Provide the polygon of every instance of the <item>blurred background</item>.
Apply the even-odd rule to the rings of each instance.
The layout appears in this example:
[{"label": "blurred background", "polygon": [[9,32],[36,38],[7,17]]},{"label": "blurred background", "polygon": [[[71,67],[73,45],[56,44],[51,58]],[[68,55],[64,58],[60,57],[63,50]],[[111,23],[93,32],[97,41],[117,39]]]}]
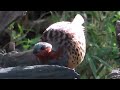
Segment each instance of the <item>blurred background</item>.
[{"label": "blurred background", "polygon": [[11,42],[14,42],[15,44],[16,49],[19,51],[23,51],[27,50],[32,49],[35,43],[39,42],[41,35],[46,28],[50,25],[56,22],[61,21],[72,21],[76,14],[80,14],[84,17],[85,21],[85,23],[83,24],[85,27],[85,32],[87,48],[86,55],[84,60],[76,69],[77,72],[80,73],[81,79],[105,79],[110,72],[113,68],[118,68],[120,64],[119,57],[119,51],[116,39],[116,30],[115,25],[116,21],[120,19],[120,12],[118,11],[27,11],[27,14],[21,19],[12,23],[9,27],[7,31],[0,36],[0,48],[4,49],[8,52],[9,52],[8,48],[8,44]]}]

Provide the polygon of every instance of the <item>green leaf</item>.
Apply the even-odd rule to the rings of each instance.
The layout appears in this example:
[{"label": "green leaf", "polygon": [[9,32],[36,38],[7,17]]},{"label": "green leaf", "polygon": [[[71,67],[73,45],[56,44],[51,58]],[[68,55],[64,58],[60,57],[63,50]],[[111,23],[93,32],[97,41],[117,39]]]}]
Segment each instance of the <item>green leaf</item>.
[{"label": "green leaf", "polygon": [[23,47],[25,50],[29,50],[27,49],[31,46],[29,45],[23,45]]},{"label": "green leaf", "polygon": [[97,78],[96,72],[96,68],[94,63],[90,56],[86,55],[87,59],[88,62],[90,66],[92,71],[95,78]]},{"label": "green leaf", "polygon": [[20,32],[20,34],[23,34],[23,30],[22,26],[18,23],[18,29]]},{"label": "green leaf", "polygon": [[32,43],[31,41],[31,44],[35,44],[39,42],[40,40],[40,35],[35,38],[31,39]]},{"label": "green leaf", "polygon": [[108,64],[108,63],[96,56],[91,56],[94,58],[99,61],[103,64],[111,69],[113,68]]},{"label": "green leaf", "polygon": [[103,63],[97,70],[96,72],[98,72],[95,74],[99,75],[100,75],[100,74],[102,71],[104,67]]}]

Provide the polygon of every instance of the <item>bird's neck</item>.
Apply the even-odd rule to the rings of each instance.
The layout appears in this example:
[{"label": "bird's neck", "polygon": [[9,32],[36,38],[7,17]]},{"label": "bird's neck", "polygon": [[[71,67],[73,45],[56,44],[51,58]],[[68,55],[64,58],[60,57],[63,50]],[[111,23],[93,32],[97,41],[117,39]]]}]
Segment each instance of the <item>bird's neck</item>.
[{"label": "bird's neck", "polygon": [[49,57],[54,60],[56,60],[60,57],[62,53],[62,49],[60,48],[59,48],[55,51],[53,51],[49,53]]},{"label": "bird's neck", "polygon": [[42,54],[38,54],[37,56],[39,59],[43,64],[47,64],[49,62],[47,61],[54,60],[58,60],[59,56],[60,58],[61,53],[61,49],[56,50],[58,51],[53,51],[53,50],[50,52],[45,52],[45,53],[41,55]]}]

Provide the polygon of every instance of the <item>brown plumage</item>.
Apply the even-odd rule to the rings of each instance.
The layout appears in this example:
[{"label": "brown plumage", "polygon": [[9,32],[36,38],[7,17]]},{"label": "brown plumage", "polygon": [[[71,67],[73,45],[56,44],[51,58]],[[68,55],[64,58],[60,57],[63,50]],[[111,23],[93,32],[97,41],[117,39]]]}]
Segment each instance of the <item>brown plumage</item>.
[{"label": "brown plumage", "polygon": [[[72,22],[70,22],[64,21],[55,23],[48,27],[43,33],[43,34],[41,38],[41,42],[46,42],[52,45],[51,50],[57,53],[53,54],[53,55],[57,55],[58,57],[58,61],[61,60],[66,59],[67,63],[65,65],[70,68],[74,68],[78,66],[83,60],[86,52],[86,44],[84,32],[84,27],[82,25],[84,22],[84,20],[78,13]],[[57,54],[58,52],[59,54],[59,55]]]}]

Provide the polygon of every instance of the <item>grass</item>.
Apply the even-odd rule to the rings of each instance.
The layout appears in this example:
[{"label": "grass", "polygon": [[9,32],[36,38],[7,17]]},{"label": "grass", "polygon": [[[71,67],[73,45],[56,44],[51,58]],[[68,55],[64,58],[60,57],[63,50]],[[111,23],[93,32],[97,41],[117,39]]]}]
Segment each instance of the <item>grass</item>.
[{"label": "grass", "polygon": [[[53,23],[59,21],[68,20],[66,21],[71,21],[77,13],[80,13],[85,19],[85,23],[84,25],[86,29],[85,33],[86,37],[87,47],[86,55],[84,60],[76,69],[77,72],[80,73],[81,77],[81,79],[106,79],[107,77],[107,76],[112,69],[118,67],[119,65],[117,58],[119,57],[118,54],[119,51],[118,50],[116,42],[115,24],[116,20],[120,19],[120,12],[118,11],[64,11],[61,13],[60,13],[57,11],[50,11],[51,15],[50,19],[51,19]],[[40,36],[41,35],[37,35],[36,38],[32,39],[27,39],[22,36],[26,35],[23,31],[22,26],[21,26],[18,24],[19,33],[18,34],[14,33],[13,37],[15,41],[16,40],[19,38],[23,37],[23,38],[17,41],[17,45],[22,44],[22,45],[25,51],[26,50],[32,48],[33,45],[39,40]]]}]

